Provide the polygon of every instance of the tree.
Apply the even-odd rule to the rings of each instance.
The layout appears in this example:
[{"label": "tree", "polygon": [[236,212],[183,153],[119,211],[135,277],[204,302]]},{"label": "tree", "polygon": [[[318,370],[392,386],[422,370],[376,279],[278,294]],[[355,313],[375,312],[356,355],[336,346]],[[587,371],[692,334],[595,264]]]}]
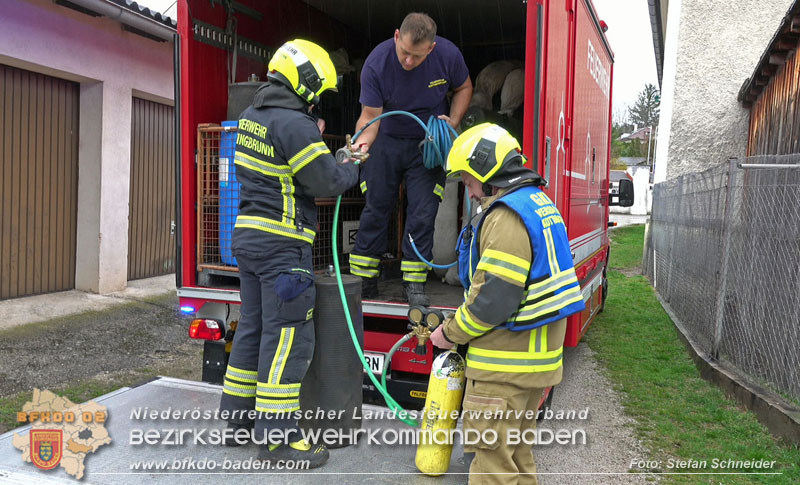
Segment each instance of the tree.
[{"label": "tree", "polygon": [[624,132],[628,132],[633,126],[628,119],[628,107],[618,106],[614,108],[612,114],[612,127],[621,129],[623,133]]},{"label": "tree", "polygon": [[652,84],[648,83],[639,94],[637,100],[633,106],[628,108],[629,121],[634,124],[640,127],[652,127],[658,124],[660,107],[660,97],[657,88]]}]

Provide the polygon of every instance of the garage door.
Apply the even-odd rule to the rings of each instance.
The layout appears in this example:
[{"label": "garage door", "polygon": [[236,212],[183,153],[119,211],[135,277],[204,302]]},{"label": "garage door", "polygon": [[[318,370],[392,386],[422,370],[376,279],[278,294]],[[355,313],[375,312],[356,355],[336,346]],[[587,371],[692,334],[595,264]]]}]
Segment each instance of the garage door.
[{"label": "garage door", "polygon": [[79,84],[0,64],[0,155],[2,162],[0,187],[0,299],[71,289],[75,284],[78,160]]},{"label": "garage door", "polygon": [[174,107],[134,97],[132,110],[131,163],[130,196],[128,280],[139,279],[172,273],[175,269],[175,206]]}]

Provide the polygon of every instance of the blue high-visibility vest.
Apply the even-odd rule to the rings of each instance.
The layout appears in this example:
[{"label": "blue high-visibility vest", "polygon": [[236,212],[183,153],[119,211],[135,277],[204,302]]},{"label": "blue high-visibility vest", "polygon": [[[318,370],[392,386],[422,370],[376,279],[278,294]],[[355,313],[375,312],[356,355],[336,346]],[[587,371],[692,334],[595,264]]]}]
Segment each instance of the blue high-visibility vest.
[{"label": "blue high-visibility vest", "polygon": [[459,243],[459,273],[466,295],[480,259],[478,241],[483,222],[490,211],[502,204],[518,214],[525,224],[530,239],[533,257],[526,284],[524,297],[517,310],[508,321],[497,327],[517,331],[521,331],[540,327],[582,311],[585,307],[579,283],[576,277],[565,224],[555,205],[543,191],[532,185],[525,185],[504,195],[493,202],[474,231],[469,224],[462,232]]}]

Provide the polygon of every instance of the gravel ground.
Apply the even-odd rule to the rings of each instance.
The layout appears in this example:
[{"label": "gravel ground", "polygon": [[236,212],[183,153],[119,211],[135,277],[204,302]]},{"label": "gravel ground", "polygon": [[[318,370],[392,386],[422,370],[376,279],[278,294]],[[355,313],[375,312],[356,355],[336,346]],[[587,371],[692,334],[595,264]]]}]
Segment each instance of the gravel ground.
[{"label": "gravel ground", "polygon": [[588,409],[588,419],[559,420],[553,419],[544,421],[538,425],[540,429],[550,428],[554,433],[558,430],[585,430],[586,444],[550,445],[536,445],[534,451],[541,485],[563,484],[632,483],[642,483],[653,481],[653,476],[633,475],[628,473],[632,460],[644,460],[648,456],[633,430],[634,421],[623,413],[619,395],[613,390],[610,382],[604,377],[592,351],[585,343],[580,343],[577,348],[565,348],[565,368],[563,382],[556,387],[552,405],[553,411],[578,411]]},{"label": "gravel ground", "polygon": [[167,373],[172,376],[199,378],[203,344],[188,339],[188,321],[179,314],[177,295],[169,294],[110,308],[16,327],[0,333],[0,396],[7,396],[34,388],[54,389],[88,378],[125,374],[135,371]]}]

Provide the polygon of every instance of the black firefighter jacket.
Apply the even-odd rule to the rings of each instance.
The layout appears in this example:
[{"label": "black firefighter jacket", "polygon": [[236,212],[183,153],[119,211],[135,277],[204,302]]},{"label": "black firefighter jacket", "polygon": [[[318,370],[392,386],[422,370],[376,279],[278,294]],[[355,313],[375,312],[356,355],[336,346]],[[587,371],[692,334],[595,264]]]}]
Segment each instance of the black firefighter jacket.
[{"label": "black firefighter jacket", "polygon": [[267,83],[256,91],[253,103],[240,117],[236,141],[235,161],[237,178],[240,184],[240,201],[232,247],[234,253],[241,252],[254,256],[266,255],[282,245],[313,244],[317,227],[317,210],[314,198],[337,196],[358,182],[358,167],[350,163],[339,165],[323,141],[314,117],[308,114],[308,105],[283,85]]}]

